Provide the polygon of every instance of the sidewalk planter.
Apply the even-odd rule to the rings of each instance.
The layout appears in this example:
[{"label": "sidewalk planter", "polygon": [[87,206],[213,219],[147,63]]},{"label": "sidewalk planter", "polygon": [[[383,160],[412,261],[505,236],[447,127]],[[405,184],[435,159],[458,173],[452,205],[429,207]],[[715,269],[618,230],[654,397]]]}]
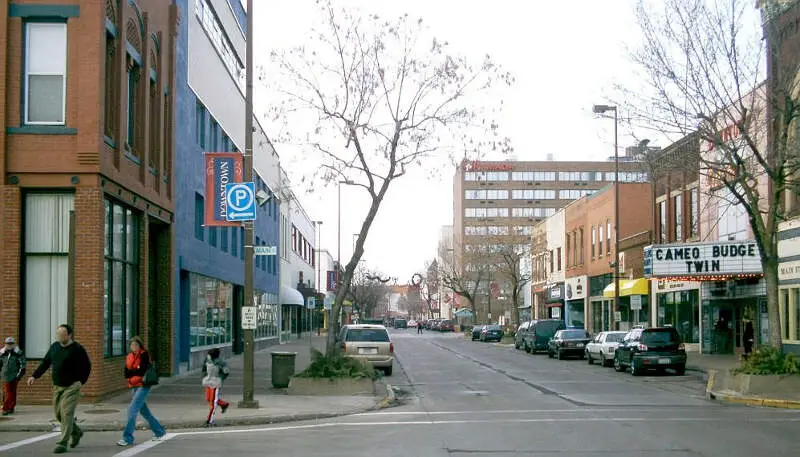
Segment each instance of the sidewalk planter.
[{"label": "sidewalk planter", "polygon": [[345,378],[310,378],[292,377],[289,384],[288,393],[294,395],[342,396],[367,395],[371,396],[376,394],[379,383],[375,382],[368,378],[359,379]]},{"label": "sidewalk planter", "polygon": [[764,375],[734,374],[727,370],[715,372],[709,383],[709,390],[716,392],[728,391],[746,395],[769,396],[783,396],[787,394],[797,394],[800,390],[800,376],[796,375]]},{"label": "sidewalk planter", "polygon": [[271,376],[272,386],[275,388],[285,388],[289,387],[291,378],[295,373],[296,352],[277,352],[271,352]]}]

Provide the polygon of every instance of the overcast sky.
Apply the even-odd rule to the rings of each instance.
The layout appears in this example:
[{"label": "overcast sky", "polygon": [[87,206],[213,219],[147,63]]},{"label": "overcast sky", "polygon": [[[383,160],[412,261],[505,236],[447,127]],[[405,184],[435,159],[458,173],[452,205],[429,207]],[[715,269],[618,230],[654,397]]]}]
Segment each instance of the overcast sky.
[{"label": "overcast sky", "polygon": [[[558,160],[604,160],[613,154],[613,121],[595,118],[590,108],[612,94],[613,84],[631,77],[625,44],[635,45],[634,0],[521,1],[515,0],[476,1],[452,0],[337,0],[337,4],[350,6],[384,16],[392,16],[404,13],[423,18],[437,37],[449,41],[455,50],[477,61],[486,53],[514,74],[516,82],[505,99],[505,111],[500,123],[501,132],[512,139],[517,160],[544,160],[549,152]],[[435,256],[440,226],[452,224],[453,169],[441,170],[440,179],[431,181],[420,172],[404,176],[393,184],[367,240],[365,258],[369,264],[405,282]],[[255,0],[256,65],[267,63],[269,50],[302,43],[312,25],[317,24],[315,0]],[[336,188],[332,187],[301,196],[301,202],[313,219],[322,220],[322,246],[336,257],[337,211]],[[352,254],[353,233],[357,233],[366,209],[366,200],[358,197],[359,189],[344,187],[341,236],[343,261]],[[304,171],[291,147],[275,144],[284,166],[295,183]],[[265,112],[270,102],[257,87],[257,110]],[[632,144],[634,139],[620,136],[620,148]]]}]

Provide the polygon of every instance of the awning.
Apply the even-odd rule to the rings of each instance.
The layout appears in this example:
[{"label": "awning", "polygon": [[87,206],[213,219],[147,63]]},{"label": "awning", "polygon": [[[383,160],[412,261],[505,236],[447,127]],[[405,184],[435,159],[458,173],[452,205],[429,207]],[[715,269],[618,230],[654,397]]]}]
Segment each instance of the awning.
[{"label": "awning", "polygon": [[[642,295],[649,295],[649,281],[643,277],[638,279],[630,280],[620,280],[620,291],[619,296]],[[603,296],[607,298],[613,298],[615,294],[615,285],[612,281],[603,291]]]},{"label": "awning", "polygon": [[470,316],[472,315],[472,311],[470,309],[466,308],[460,308],[460,309],[454,312],[454,314],[458,317],[463,317]]},{"label": "awning", "polygon": [[299,291],[295,289],[285,285],[281,285],[280,302],[282,305],[286,305],[305,306],[305,301],[302,295]]}]

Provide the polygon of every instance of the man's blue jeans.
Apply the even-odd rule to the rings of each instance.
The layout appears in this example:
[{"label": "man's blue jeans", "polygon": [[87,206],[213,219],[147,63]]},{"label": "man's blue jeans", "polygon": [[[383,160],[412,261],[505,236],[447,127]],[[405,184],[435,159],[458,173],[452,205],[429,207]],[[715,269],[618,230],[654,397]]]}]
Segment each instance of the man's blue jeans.
[{"label": "man's blue jeans", "polygon": [[156,417],[150,411],[146,403],[146,399],[150,391],[150,387],[137,387],[132,389],[132,400],[128,410],[127,419],[127,423],[123,435],[123,439],[127,442],[132,444],[134,440],[133,434],[135,430],[136,420],[140,413],[148,423],[150,428],[157,438],[163,436],[166,432]]}]

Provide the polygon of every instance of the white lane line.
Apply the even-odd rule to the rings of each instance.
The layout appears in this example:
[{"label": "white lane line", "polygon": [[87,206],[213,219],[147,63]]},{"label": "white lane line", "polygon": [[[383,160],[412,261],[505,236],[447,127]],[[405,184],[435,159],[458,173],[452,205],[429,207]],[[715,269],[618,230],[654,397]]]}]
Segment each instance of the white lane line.
[{"label": "white lane line", "polygon": [[[352,417],[365,416],[390,416],[423,415],[463,415],[484,414],[488,415],[499,414],[522,414],[545,413],[581,413],[604,412],[618,412],[620,411],[631,412],[631,408],[577,408],[573,409],[541,409],[519,410],[487,410],[465,411],[404,411],[369,412],[353,414]],[[664,409],[673,409],[680,410],[682,408],[675,407],[671,408],[661,408]]]},{"label": "white lane line", "polygon": [[167,433],[162,440],[157,441],[153,440],[148,441],[128,448],[114,455],[113,457],[129,457],[137,455],[145,451],[163,443],[173,438],[178,435],[175,433]]},{"label": "white lane line", "polygon": [[58,436],[60,436],[60,432],[53,432],[49,433],[14,442],[0,446],[0,453],[31,444],[48,439]]}]

